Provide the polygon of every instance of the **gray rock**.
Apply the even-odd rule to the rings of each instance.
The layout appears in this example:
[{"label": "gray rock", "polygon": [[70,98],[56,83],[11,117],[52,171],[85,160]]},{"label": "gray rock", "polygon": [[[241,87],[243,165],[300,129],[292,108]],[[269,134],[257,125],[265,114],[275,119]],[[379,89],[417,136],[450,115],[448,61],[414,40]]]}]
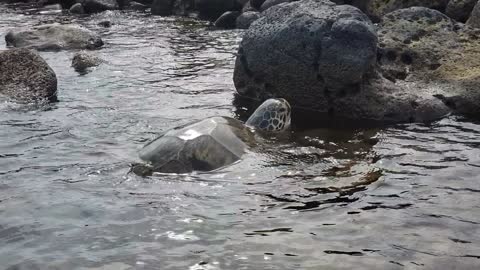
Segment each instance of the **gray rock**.
[{"label": "gray rock", "polygon": [[70,25],[48,24],[46,25],[37,26],[27,30],[28,29],[11,30],[6,34],[5,38],[7,46],[16,47],[33,48],[39,50],[52,50],[75,49],[95,49],[103,46],[103,41],[97,34],[78,25]]},{"label": "gray rock", "polygon": [[55,73],[49,66],[36,52],[26,49],[12,49],[0,52],[0,94],[15,101],[28,103],[42,100],[57,101],[56,90],[57,92],[57,79]]},{"label": "gray rock", "polygon": [[446,8],[445,13],[447,15],[451,18],[455,20],[460,22],[465,23],[470,16],[471,13],[474,7],[478,0],[450,0]]},{"label": "gray rock", "polygon": [[261,5],[260,10],[262,12],[274,6],[279,4],[284,3],[290,2],[290,0],[267,0]]},{"label": "gray rock", "polygon": [[382,16],[393,11],[410,7],[418,6],[419,7],[425,7],[439,10],[443,12],[445,9],[449,0],[351,0],[349,3],[359,8],[363,11],[375,22],[379,21]]},{"label": "gray rock", "polygon": [[73,5],[69,10],[70,13],[75,14],[84,14],[85,12],[85,11],[81,3],[77,3]]},{"label": "gray rock", "polygon": [[236,27],[239,29],[248,29],[253,22],[260,18],[260,13],[258,12],[253,11],[249,11],[241,14],[236,20]]},{"label": "gray rock", "polygon": [[74,54],[72,61],[72,67],[78,72],[84,72],[89,68],[94,67],[99,65],[103,62],[102,59],[95,55],[91,53],[83,51]]},{"label": "gray rock", "polygon": [[240,14],[240,12],[236,11],[227,11],[218,18],[214,23],[215,27],[227,29],[231,29],[235,28],[236,24],[236,20]]},{"label": "gray rock", "polygon": [[218,19],[221,15],[227,11],[235,10],[237,6],[236,0],[195,0],[195,7],[198,11],[200,17],[205,19],[214,20]]},{"label": "gray rock", "polygon": [[467,22],[467,24],[471,26],[476,28],[480,28],[480,0],[475,6],[471,13],[470,17]]},{"label": "gray rock", "polygon": [[141,3],[133,1],[130,1],[127,7],[126,5],[124,8],[132,10],[143,11],[149,8],[145,5]]},{"label": "gray rock", "polygon": [[86,13],[97,13],[109,10],[115,10],[119,9],[119,6],[116,0],[82,0],[81,2],[83,6]]},{"label": "gray rock", "polygon": [[260,10],[260,9],[262,5],[266,0],[250,0],[250,5],[254,8],[258,10]]},{"label": "gray rock", "polygon": [[406,9],[398,10],[384,16],[379,27],[379,46],[382,48],[379,53],[379,65],[383,74],[393,80],[399,80],[406,84],[410,92],[414,92],[418,95],[425,94],[425,89],[431,89],[427,94],[437,98],[455,112],[462,114],[480,117],[480,90],[478,86],[480,82],[480,50],[479,32],[456,22],[438,11],[420,7],[413,7]]}]

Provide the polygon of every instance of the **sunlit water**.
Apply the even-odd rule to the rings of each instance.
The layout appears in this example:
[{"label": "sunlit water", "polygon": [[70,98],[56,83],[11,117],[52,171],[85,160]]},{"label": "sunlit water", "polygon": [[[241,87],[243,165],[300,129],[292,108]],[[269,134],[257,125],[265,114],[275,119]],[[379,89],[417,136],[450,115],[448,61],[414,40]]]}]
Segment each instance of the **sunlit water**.
[{"label": "sunlit water", "polygon": [[[138,13],[106,13],[85,18],[77,18],[64,15],[28,15],[24,9],[14,11],[0,5],[0,47],[5,48],[4,33],[12,27],[35,25],[41,22],[72,20],[100,33],[107,45],[96,53],[107,62],[85,75],[78,74],[70,66],[72,51],[40,53],[58,74],[60,103],[39,107],[5,103],[0,105],[0,269],[369,269],[477,269],[480,264],[480,124],[451,117],[429,125],[402,125],[382,129],[354,130],[321,129],[295,132],[287,138],[268,138],[260,151],[250,153],[241,161],[218,172],[183,175],[157,175],[146,179],[129,173],[131,163],[137,161],[137,151],[157,134],[175,126],[215,115],[235,116],[242,110],[232,105],[234,90],[232,80],[235,52],[243,32],[213,30],[205,23],[189,19],[153,17]],[[112,20],[113,26],[106,29],[96,24],[103,20]]]}]

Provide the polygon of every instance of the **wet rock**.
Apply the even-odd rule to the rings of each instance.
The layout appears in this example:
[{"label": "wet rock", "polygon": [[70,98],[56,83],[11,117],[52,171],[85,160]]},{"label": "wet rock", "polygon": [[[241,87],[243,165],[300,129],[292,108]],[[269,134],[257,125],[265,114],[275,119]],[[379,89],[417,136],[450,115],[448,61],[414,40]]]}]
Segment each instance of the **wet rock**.
[{"label": "wet rock", "polygon": [[470,16],[471,13],[475,5],[478,0],[450,0],[448,3],[447,8],[446,6],[445,14],[451,18],[457,21],[465,23]]},{"label": "wet rock", "polygon": [[449,0],[352,0],[351,4],[359,8],[367,14],[372,20],[376,22],[380,20],[383,15],[391,12],[397,10],[415,6],[424,7],[440,10],[440,11],[444,11],[446,7]]},{"label": "wet rock", "polygon": [[267,0],[261,5],[260,10],[262,12],[274,6],[279,4],[284,3],[290,2],[290,0]]},{"label": "wet rock", "polygon": [[101,21],[96,25],[103,27],[108,28],[112,26],[112,22],[108,20],[103,20],[105,21]]},{"label": "wet rock", "polygon": [[195,6],[198,11],[201,18],[212,20],[215,20],[221,16],[224,12],[234,10],[237,6],[236,0],[195,0]]},{"label": "wet rock", "polygon": [[135,10],[140,11],[144,11],[148,9],[148,6],[144,5],[144,4],[133,1],[130,1],[127,6],[123,7],[125,9]]},{"label": "wet rock", "polygon": [[115,10],[119,9],[119,6],[116,0],[82,0],[81,3],[83,6],[86,13],[97,13],[109,10]]},{"label": "wet rock", "polygon": [[467,22],[467,24],[471,26],[476,28],[480,28],[480,2],[477,2],[477,3],[471,13],[470,17]]},{"label": "wet rock", "polygon": [[231,29],[235,28],[236,24],[236,20],[240,14],[240,12],[236,11],[228,11],[223,14],[215,21],[214,25],[219,28],[230,29]]},{"label": "wet rock", "polygon": [[253,11],[249,11],[241,14],[236,20],[236,27],[240,29],[248,29],[253,22],[260,18],[260,13],[258,12]]},{"label": "wet rock", "polygon": [[31,102],[43,100],[56,101],[57,81],[55,73],[49,66],[36,52],[26,49],[12,49],[0,52],[0,93],[15,101],[22,102]]},{"label": "wet rock", "polygon": [[99,65],[103,62],[102,59],[90,52],[89,52],[81,51],[83,52],[78,52],[73,56],[72,63],[72,67],[78,72],[84,72],[89,68],[94,67]]},{"label": "wet rock", "polygon": [[254,8],[258,10],[260,10],[260,9],[262,5],[266,0],[250,0],[250,5]]},{"label": "wet rock", "polygon": [[83,8],[82,4],[78,3],[77,3],[72,6],[71,7],[69,10],[70,13],[75,14],[84,14],[85,12],[84,8]]},{"label": "wet rock", "polygon": [[16,47],[33,48],[39,50],[53,50],[76,49],[95,49],[103,46],[103,41],[98,35],[93,32],[78,25],[72,25],[49,24],[45,25],[37,26],[30,29],[11,30],[6,34],[5,38],[7,46]]}]

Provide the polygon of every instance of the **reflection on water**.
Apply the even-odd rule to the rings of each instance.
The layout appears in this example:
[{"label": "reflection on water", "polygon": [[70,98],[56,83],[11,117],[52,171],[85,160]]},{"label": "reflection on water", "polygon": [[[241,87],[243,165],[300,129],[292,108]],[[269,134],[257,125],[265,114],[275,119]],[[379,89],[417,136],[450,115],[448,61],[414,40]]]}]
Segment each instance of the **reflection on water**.
[{"label": "reflection on water", "polygon": [[[107,62],[85,75],[78,74],[69,65],[74,52],[53,52],[41,53],[58,75],[60,103],[36,107],[5,103],[0,105],[0,262],[2,269],[477,269],[480,265],[480,206],[478,178],[480,171],[480,124],[452,117],[429,125],[407,125],[378,129],[332,129],[298,130],[285,137],[268,137],[259,148],[245,156],[244,160],[216,172],[179,175],[158,174],[150,178],[141,178],[129,173],[131,163],[137,161],[137,151],[160,132],[178,125],[216,115],[242,116],[244,109],[232,106],[234,91],[232,76],[235,52],[242,32],[209,30],[207,24],[189,19],[152,17],[146,14],[110,12],[79,18],[62,15],[27,15],[22,8],[16,11],[0,6],[0,46],[4,48],[3,34],[11,27],[32,25],[50,21],[74,21],[102,34],[107,46],[96,52]],[[107,20],[113,22],[110,28],[101,27],[98,23]]]}]

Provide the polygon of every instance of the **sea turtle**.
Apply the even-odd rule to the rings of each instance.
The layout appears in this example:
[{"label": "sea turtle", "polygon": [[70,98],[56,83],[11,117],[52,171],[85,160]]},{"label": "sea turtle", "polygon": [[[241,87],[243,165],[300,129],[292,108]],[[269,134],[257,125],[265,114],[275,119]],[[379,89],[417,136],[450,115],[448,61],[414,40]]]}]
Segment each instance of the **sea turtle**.
[{"label": "sea turtle", "polygon": [[267,100],[259,106],[245,123],[231,117],[211,117],[192,124],[167,131],[154,140],[143,147],[140,151],[138,156],[147,164],[136,164],[132,166],[132,171],[141,176],[149,175],[153,172],[172,173],[185,173],[195,171],[211,171],[233,163],[241,158],[248,148],[255,144],[255,130],[266,132],[280,132],[289,128],[291,120],[291,109],[289,104],[285,99],[273,98]]}]

